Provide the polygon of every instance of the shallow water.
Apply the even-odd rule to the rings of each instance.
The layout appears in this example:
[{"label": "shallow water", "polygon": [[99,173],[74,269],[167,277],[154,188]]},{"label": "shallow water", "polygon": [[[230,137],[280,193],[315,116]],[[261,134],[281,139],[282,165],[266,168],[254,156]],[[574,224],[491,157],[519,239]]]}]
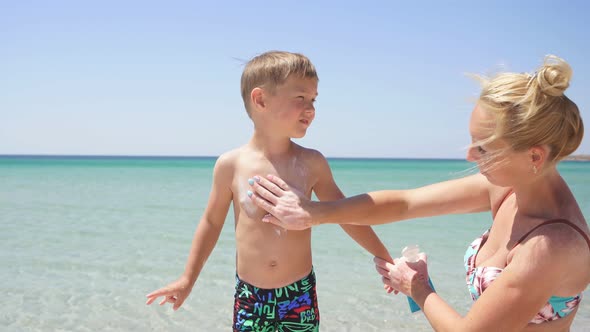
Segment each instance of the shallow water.
[{"label": "shallow water", "polygon": [[[191,295],[179,311],[173,312],[170,307],[145,306],[145,294],[173,280],[182,273],[193,233],[207,200],[214,158],[18,158],[0,157],[0,164],[0,275],[0,290],[5,296],[4,307],[0,316],[0,326],[9,331],[143,331],[147,330],[180,331],[228,331],[231,324],[235,262],[233,216],[230,210],[223,232]],[[405,297],[385,294],[370,257],[337,226],[325,225],[313,229],[314,265],[317,278],[322,331],[431,331],[424,317],[410,315]],[[472,305],[464,280],[463,255],[467,245],[489,227],[491,220],[487,213],[429,218],[374,227],[394,255],[407,244],[418,243],[429,256],[429,269],[438,293],[462,314]],[[332,159],[330,163],[338,184],[347,195],[385,188],[408,188],[464,175],[470,165],[462,161],[424,160]],[[568,181],[586,216],[590,216],[590,163],[567,162],[560,165],[563,176]],[[590,331],[590,301],[583,300],[571,331]]]}]

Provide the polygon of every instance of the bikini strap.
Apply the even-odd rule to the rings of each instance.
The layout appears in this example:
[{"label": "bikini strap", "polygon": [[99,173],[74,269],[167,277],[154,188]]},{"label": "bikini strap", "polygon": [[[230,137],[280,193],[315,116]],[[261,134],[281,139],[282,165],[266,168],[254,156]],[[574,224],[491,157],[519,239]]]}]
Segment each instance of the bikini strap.
[{"label": "bikini strap", "polygon": [[529,235],[534,231],[540,227],[551,224],[555,224],[560,223],[565,224],[571,227],[575,230],[581,235],[582,235],[586,242],[590,250],[590,237],[579,227],[573,223],[568,220],[562,219],[556,219],[554,220],[548,220],[536,226],[523,235],[516,243],[513,247],[512,249],[513,249],[523,241]]}]

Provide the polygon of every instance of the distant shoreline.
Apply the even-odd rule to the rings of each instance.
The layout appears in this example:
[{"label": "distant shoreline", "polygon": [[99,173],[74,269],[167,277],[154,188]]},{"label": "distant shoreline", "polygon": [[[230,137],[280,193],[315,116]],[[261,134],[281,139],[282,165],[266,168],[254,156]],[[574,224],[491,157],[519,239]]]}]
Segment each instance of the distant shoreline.
[{"label": "distant shoreline", "polygon": [[573,155],[566,158],[563,160],[570,161],[581,161],[586,162],[590,161],[590,155],[580,154],[582,155]]},{"label": "distant shoreline", "polygon": [[[21,158],[58,159],[175,159],[179,160],[202,159],[214,159],[219,157],[217,156],[201,156],[197,155],[193,156],[181,155],[76,155],[44,154],[0,154],[0,158]],[[327,156],[327,160],[417,160],[462,161],[466,160],[463,158],[444,158],[402,157],[333,157]]]},{"label": "distant shoreline", "polygon": [[[118,159],[160,159],[179,160],[202,159],[214,159],[219,157],[217,156],[201,156],[197,155],[193,156],[183,155],[72,155],[50,154],[0,154],[0,158],[6,159],[11,158],[24,159],[28,158],[51,159],[109,159],[113,160]],[[415,160],[455,161],[465,161],[465,158],[437,158],[415,157],[341,157],[343,156],[335,157],[326,156],[328,160],[406,160],[410,161]],[[574,155],[564,158],[564,161],[586,162],[590,162],[590,155],[584,154]]]}]

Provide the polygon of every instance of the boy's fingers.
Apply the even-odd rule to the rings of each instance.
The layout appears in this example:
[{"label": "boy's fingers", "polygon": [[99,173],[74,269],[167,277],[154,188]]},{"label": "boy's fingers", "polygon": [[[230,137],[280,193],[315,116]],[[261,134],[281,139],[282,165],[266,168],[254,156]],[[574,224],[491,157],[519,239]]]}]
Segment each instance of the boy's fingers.
[{"label": "boy's fingers", "polygon": [[374,259],[373,260],[377,268],[378,267],[386,270],[388,268],[387,266],[388,262],[378,257],[374,257]]},{"label": "boy's fingers", "polygon": [[387,293],[389,294],[393,292],[394,290],[391,286],[384,284],[383,286]]},{"label": "boy's fingers", "polygon": [[153,292],[145,296],[149,299],[146,301],[146,305],[148,305],[152,304],[155,300],[161,296],[165,296],[166,292],[166,291],[162,289]]},{"label": "boy's fingers", "polygon": [[150,298],[151,297],[156,297],[162,296],[168,293],[168,289],[164,288],[161,288],[146,295],[146,297]]},{"label": "boy's fingers", "polygon": [[173,306],[173,310],[177,310],[183,305],[185,298],[179,299],[181,298],[177,299],[174,305]]},{"label": "boy's fingers", "polygon": [[160,305],[162,305],[168,302],[169,303],[175,303],[177,299],[172,295],[167,295],[169,296],[165,296],[165,297],[160,303]]},{"label": "boy's fingers", "polygon": [[377,272],[381,275],[385,277],[386,276],[388,276],[389,270],[383,268],[383,267],[376,265],[375,268]]},{"label": "boy's fingers", "polygon": [[381,274],[381,272],[383,269],[383,268],[376,264],[375,266],[375,270],[379,273]]}]

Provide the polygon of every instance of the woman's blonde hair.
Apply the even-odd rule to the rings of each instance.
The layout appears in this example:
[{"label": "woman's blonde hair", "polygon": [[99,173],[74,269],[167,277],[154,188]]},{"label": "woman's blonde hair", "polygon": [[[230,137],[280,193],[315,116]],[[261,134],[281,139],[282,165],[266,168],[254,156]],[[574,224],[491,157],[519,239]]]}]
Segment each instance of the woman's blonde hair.
[{"label": "woman's blonde hair", "polygon": [[249,102],[250,94],[254,88],[260,87],[266,89],[274,94],[275,88],[285,83],[290,76],[319,80],[315,67],[307,57],[301,54],[282,51],[268,51],[253,58],[247,63],[241,77],[241,93],[246,110],[250,114]]},{"label": "woman's blonde hair", "polygon": [[549,161],[558,161],[574,152],[580,144],[583,137],[583,123],[577,105],[563,94],[569,85],[572,74],[572,68],[562,59],[552,54],[545,57],[543,65],[534,74],[520,73],[502,73],[490,78],[480,78],[483,86],[479,99],[479,103],[484,110],[490,112],[495,120],[494,131],[485,143],[489,143],[498,139],[504,139],[514,151],[523,151],[531,147],[544,144],[550,148]]}]

